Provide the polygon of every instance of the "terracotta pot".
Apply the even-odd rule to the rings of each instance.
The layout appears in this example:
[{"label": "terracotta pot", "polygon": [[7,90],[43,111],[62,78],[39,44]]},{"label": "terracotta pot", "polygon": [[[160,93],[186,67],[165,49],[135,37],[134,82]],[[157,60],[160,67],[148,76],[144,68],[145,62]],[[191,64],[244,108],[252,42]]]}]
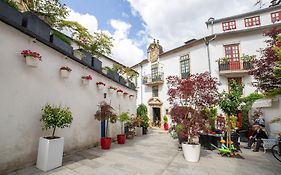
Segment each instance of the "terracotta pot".
[{"label": "terracotta pot", "polygon": [[164,123],[164,130],[168,130],[169,129],[168,124],[169,123]]},{"label": "terracotta pot", "polygon": [[111,149],[110,148],[112,140],[110,137],[103,137],[103,139],[102,137],[100,141],[101,143],[101,148],[105,150]]},{"label": "terracotta pot", "polygon": [[126,137],[125,134],[118,134],[117,136],[117,140],[118,144],[125,144]]}]

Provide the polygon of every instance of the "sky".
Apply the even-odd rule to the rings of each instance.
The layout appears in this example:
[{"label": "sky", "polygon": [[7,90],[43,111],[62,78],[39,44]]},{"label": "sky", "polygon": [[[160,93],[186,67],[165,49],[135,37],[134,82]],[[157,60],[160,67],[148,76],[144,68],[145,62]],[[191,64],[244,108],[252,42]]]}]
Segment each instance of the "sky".
[{"label": "sky", "polygon": [[[259,9],[261,6],[254,4],[259,0],[62,0],[70,10],[68,20],[73,20],[78,22],[88,29],[90,33],[97,32],[103,32],[110,36],[114,39],[113,44],[112,53],[110,57],[123,64],[129,66],[136,64],[147,58],[147,48],[154,38],[159,41],[163,48],[164,52],[179,46],[183,45],[185,41],[195,38],[199,39],[207,35],[207,29],[205,23],[211,16],[217,19]],[[262,0],[262,8],[268,7],[270,0]]]}]

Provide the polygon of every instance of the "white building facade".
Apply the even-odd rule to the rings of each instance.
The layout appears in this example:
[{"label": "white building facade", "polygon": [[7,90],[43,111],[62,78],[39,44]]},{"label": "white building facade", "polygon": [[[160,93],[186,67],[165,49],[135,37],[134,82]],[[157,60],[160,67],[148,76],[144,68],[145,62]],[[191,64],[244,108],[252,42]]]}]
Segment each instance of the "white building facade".
[{"label": "white building facade", "polygon": [[[281,5],[277,6],[271,7],[247,13],[225,18],[219,19],[210,18],[206,23],[209,35],[196,40],[194,39],[186,42],[181,46],[165,52],[158,41],[154,41],[148,48],[148,58],[132,67],[139,73],[137,84],[138,91],[137,98],[137,105],[143,103],[147,106],[151,122],[163,121],[163,116],[168,114],[170,106],[167,100],[168,98],[167,94],[168,90],[166,79],[169,76],[178,76],[182,78],[187,78],[192,74],[201,73],[209,71],[213,77],[217,77],[221,84],[218,91],[228,90],[230,81],[234,80],[244,85],[244,95],[248,95],[256,90],[252,85],[253,77],[248,75],[248,71],[251,67],[251,62],[246,62],[243,55],[260,57],[260,51],[266,46],[264,32],[275,27],[281,27]],[[224,63],[217,61],[225,57],[227,61]]]}]

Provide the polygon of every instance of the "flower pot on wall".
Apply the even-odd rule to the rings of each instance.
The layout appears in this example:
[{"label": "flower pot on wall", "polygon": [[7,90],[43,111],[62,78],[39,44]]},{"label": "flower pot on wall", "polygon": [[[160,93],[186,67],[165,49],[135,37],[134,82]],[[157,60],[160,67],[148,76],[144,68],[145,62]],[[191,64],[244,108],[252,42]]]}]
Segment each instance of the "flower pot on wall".
[{"label": "flower pot on wall", "polygon": [[117,140],[118,144],[125,144],[126,136],[125,134],[118,134],[117,136]]},{"label": "flower pot on wall", "polygon": [[49,25],[42,20],[36,15],[31,12],[27,11],[29,12],[24,12],[23,15],[22,26],[34,33],[36,36],[46,40],[47,41],[49,41],[50,37],[50,33],[51,29]]},{"label": "flower pot on wall", "polygon": [[136,136],[142,136],[143,135],[143,131],[142,127],[136,127]]},{"label": "flower pot on wall", "polygon": [[111,144],[112,140],[110,137],[104,137],[100,139],[101,145],[101,149],[107,150],[110,149]]},{"label": "flower pot on wall", "polygon": [[38,67],[38,63],[41,61],[38,59],[32,57],[34,56],[25,56],[26,64],[27,65],[33,67]]},{"label": "flower pot on wall", "polygon": [[55,35],[51,35],[50,38],[50,42],[52,42],[52,43],[63,51],[64,51],[70,54],[73,54],[73,47],[63,41]]},{"label": "flower pot on wall", "polygon": [[97,84],[97,88],[100,90],[103,90],[105,86],[106,85],[100,84],[98,86]]},{"label": "flower pot on wall", "polygon": [[60,74],[62,78],[68,78],[70,74],[70,71],[66,70],[60,70]]},{"label": "flower pot on wall", "polygon": [[86,86],[90,85],[89,84],[89,81],[91,80],[86,79],[82,79],[82,84]]},{"label": "flower pot on wall", "polygon": [[6,20],[11,22],[11,21],[16,24],[19,25],[23,24],[22,23],[22,14],[15,9],[6,4],[5,2],[1,1],[0,2],[0,18],[2,18],[6,19]]},{"label": "flower pot on wall", "polygon": [[198,162],[200,158],[200,151],[201,145],[199,144],[188,144],[182,143],[182,148],[184,155],[186,161],[193,162]]},{"label": "flower pot on wall", "polygon": [[52,139],[47,139],[43,137],[40,137],[39,144],[37,159],[36,167],[41,170],[44,171],[48,171],[61,166],[62,165],[63,151],[64,143],[64,139],[63,137]]}]

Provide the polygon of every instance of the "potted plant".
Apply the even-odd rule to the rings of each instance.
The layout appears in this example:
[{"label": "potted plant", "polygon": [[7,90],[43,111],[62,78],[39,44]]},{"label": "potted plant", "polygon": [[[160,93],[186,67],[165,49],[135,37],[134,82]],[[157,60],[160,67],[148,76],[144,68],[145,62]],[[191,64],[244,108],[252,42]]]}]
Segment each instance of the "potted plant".
[{"label": "potted plant", "polygon": [[114,123],[116,122],[116,118],[117,118],[116,114],[113,112],[114,110],[110,105],[103,101],[103,102],[100,103],[99,108],[100,106],[99,110],[96,111],[95,118],[96,119],[105,123],[106,127],[105,128],[105,137],[102,137],[100,141],[101,145],[101,148],[106,150],[110,148],[112,140],[111,137],[108,137],[108,130],[109,122]]},{"label": "potted plant", "polygon": [[241,58],[241,60],[243,63],[243,68],[244,70],[248,70],[252,68],[253,67],[252,64],[255,59],[256,59],[256,55],[249,55],[243,54]]},{"label": "potted plant", "polygon": [[126,137],[124,133],[124,122],[126,122],[130,119],[129,118],[128,112],[124,112],[120,114],[118,118],[118,119],[121,123],[121,134],[118,134],[117,137],[118,144],[125,144],[125,141]]},{"label": "potted plant", "polygon": [[126,92],[124,92],[123,95],[126,96],[129,94]]},{"label": "potted plant", "polygon": [[109,86],[108,89],[110,93],[114,93],[112,92],[116,91],[117,88],[112,86]]},{"label": "potted plant", "polygon": [[123,90],[119,89],[117,91],[118,96],[119,94],[120,96],[123,92]]},{"label": "potted plant", "polygon": [[149,126],[149,119],[147,115],[147,108],[144,104],[140,104],[137,109],[137,116],[141,117],[142,118],[142,122],[141,125],[143,130],[143,134],[146,135],[147,133],[147,129]]},{"label": "potted plant", "polygon": [[96,82],[96,84],[99,90],[100,88],[100,90],[103,89],[105,87],[105,83],[101,82]]},{"label": "potted plant", "polygon": [[21,53],[25,58],[26,59],[26,63],[27,65],[32,67],[36,67],[38,66],[38,62],[43,60],[41,60],[41,55],[38,53],[34,51],[32,51],[28,49],[27,50],[23,50]]},{"label": "potted plant", "polygon": [[168,117],[166,115],[163,117],[164,123],[164,130],[168,130],[169,129],[168,124]]},{"label": "potted plant", "polygon": [[219,65],[219,69],[220,71],[229,70],[230,68],[230,64],[229,66],[230,59],[226,57],[222,57],[224,58],[220,58],[218,61]]},{"label": "potted plant", "polygon": [[42,122],[42,129],[53,129],[52,134],[51,136],[41,137],[40,138],[38,152],[36,167],[44,171],[47,171],[53,169],[62,165],[63,150],[64,144],[64,138],[55,136],[56,127],[57,128],[62,128],[69,127],[72,122],[73,119],[72,114],[69,108],[67,107],[64,108],[51,106],[47,104],[47,105],[42,108],[43,113],[40,121]]},{"label": "potted plant", "polygon": [[130,100],[131,99],[134,98],[134,95],[129,95]]},{"label": "potted plant", "polygon": [[72,70],[72,69],[67,66],[62,66],[60,69],[60,74],[62,78],[68,78],[70,73]]},{"label": "potted plant", "polygon": [[143,121],[141,117],[137,116],[138,117],[132,118],[132,123],[135,128],[136,134],[136,136],[142,136],[143,134],[143,130],[141,125]]},{"label": "potted plant", "polygon": [[90,75],[86,75],[88,76],[83,76],[81,77],[83,85],[84,84],[85,85],[89,85],[89,81],[92,80],[92,76]]}]

